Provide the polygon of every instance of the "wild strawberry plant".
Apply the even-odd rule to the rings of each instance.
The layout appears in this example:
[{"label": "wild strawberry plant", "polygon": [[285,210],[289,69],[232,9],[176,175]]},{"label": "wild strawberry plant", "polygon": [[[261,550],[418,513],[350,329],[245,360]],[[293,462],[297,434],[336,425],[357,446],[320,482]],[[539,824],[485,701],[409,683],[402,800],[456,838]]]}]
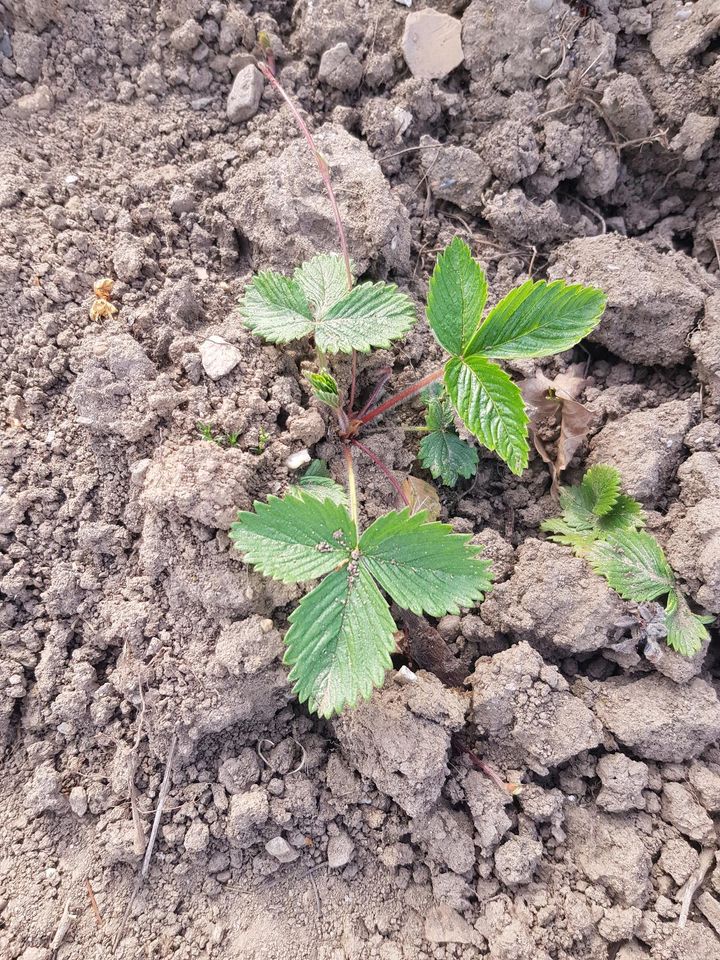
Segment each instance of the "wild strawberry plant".
[{"label": "wild strawberry plant", "polygon": [[[258,67],[289,107],[315,159],[335,217],[341,254],[319,254],[287,276],[270,270],[259,273],[249,282],[239,307],[245,325],[266,342],[281,344],[311,336],[317,349],[318,371],[308,376],[313,394],[333,411],[347,472],[347,495],[322,467],[313,466],[283,498],[271,497],[239,515],[229,534],[247,561],[264,574],[291,584],[320,580],[291,614],[285,656],[298,698],[325,717],[370,696],[390,666],[396,629],[386,596],[407,611],[439,617],[481,601],[491,582],[490,566],[467,535],[455,534],[450,526],[430,519],[426,511],[412,512],[406,491],[380,457],[359,439],[368,425],[396,406],[433,386],[419,458],[433,476],[451,485],[477,469],[477,452],[459,437],[453,426],[456,414],[482,445],[496,453],[519,475],[529,462],[528,419],[519,388],[495,361],[546,356],[571,348],[598,324],[606,301],[600,290],[562,282],[526,281],[484,315],[487,296],[486,276],[465,242],[456,237],[439,257],[429,283],[426,320],[448,357],[444,365],[387,399],[380,399],[392,371],[384,372],[362,405],[357,402],[357,354],[388,346],[408,332],[417,318],[413,301],[392,283],[356,281],[328,168],[301,115],[276,78],[270,55]],[[368,457],[388,479],[405,508],[387,513],[361,531],[353,458],[356,450]],[[350,389],[342,390],[328,366],[328,354],[351,354]]]},{"label": "wild strawberry plant", "polygon": [[550,540],[572,547],[577,555],[586,559],[594,570],[605,578],[610,586],[623,598],[640,603],[664,599],[666,641],[671,648],[684,655],[691,656],[700,650],[708,635],[705,625],[715,618],[694,615],[678,587],[674,574],[658,541],[644,530],[645,520],[640,503],[621,492],[621,476],[615,469],[606,465],[597,465],[588,469],[579,486],[560,488],[562,516],[543,522],[542,529],[551,534]]}]

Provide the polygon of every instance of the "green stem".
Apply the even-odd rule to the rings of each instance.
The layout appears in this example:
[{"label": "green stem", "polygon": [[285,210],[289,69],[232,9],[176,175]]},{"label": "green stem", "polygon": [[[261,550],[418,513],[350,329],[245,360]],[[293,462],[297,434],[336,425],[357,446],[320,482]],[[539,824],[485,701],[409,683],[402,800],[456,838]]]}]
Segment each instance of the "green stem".
[{"label": "green stem", "polygon": [[356,481],[353,463],[352,450],[348,444],[343,444],[343,453],[347,470],[348,485],[350,514],[357,531],[359,532],[359,517]]}]

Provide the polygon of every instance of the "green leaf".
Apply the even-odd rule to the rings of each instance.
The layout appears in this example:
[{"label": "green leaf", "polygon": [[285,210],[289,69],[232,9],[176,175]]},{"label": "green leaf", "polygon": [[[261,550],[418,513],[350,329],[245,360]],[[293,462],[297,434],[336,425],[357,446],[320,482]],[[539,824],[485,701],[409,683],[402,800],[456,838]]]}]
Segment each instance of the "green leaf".
[{"label": "green leaf", "polygon": [[391,667],[390,655],[395,645],[394,634],[396,627],[386,602],[367,571],[355,563],[329,575],[309,594],[304,598],[290,617],[291,626],[285,638],[287,648],[284,661],[293,666],[289,676],[300,702],[307,702],[310,710],[327,717],[357,703],[358,697],[369,698],[374,687],[382,686],[385,671]]},{"label": "green leaf", "polygon": [[464,350],[465,356],[478,355],[500,359],[542,357],[570,349],[597,326],[605,307],[606,297],[599,289],[578,285],[567,285],[561,279],[552,282],[528,280],[505,297],[494,307]]},{"label": "green leaf", "polygon": [[643,531],[622,531],[608,535],[606,540],[597,540],[589,550],[588,559],[593,569],[604,577],[612,588],[625,599],[641,602],[654,600],[675,589],[674,575],[668,564],[662,549],[654,537]]},{"label": "green leaf", "polygon": [[347,495],[345,489],[331,478],[326,462],[318,459],[311,462],[304,474],[295,485],[289,488],[288,494],[294,494],[303,493],[321,500],[328,499],[339,505],[347,506]]},{"label": "green leaf", "polygon": [[463,422],[485,447],[496,452],[508,465],[513,473],[520,475],[527,465],[529,452],[527,423],[528,418],[520,391],[507,374],[496,365],[479,356],[453,358],[448,362],[445,372],[445,383],[452,401]]},{"label": "green leaf", "polygon": [[480,323],[487,295],[487,281],[484,271],[474,259],[469,247],[459,237],[455,238],[438,258],[429,283],[427,306],[427,319],[439,343],[452,355],[461,355],[470,342]]},{"label": "green leaf", "polygon": [[678,591],[671,591],[666,601],[665,620],[667,631],[666,641],[671,648],[685,656],[692,656],[698,652],[710,637],[704,623],[706,621],[712,622],[713,618],[707,618],[699,617],[692,612],[684,598]]},{"label": "green leaf", "polygon": [[333,376],[326,371],[322,371],[319,373],[312,373],[308,374],[308,381],[310,382],[314,395],[323,402],[335,410],[339,407],[339,394],[337,382]]},{"label": "green leaf", "polygon": [[280,274],[272,272],[261,272],[255,276],[246,289],[243,297],[240,302],[240,312],[246,327],[267,341],[273,343],[284,343],[304,337],[313,331],[314,323],[307,300],[300,286],[293,280]]},{"label": "green leaf", "polygon": [[301,288],[317,319],[322,319],[331,307],[344,297],[348,290],[348,278],[343,257],[336,254],[320,254],[312,258],[294,271],[294,279]]},{"label": "green leaf", "polygon": [[621,485],[621,478],[619,473],[614,467],[600,464],[589,468],[583,478],[581,486],[589,491],[592,504],[592,512],[598,517],[602,517],[610,512],[619,498]]},{"label": "green leaf", "polygon": [[478,463],[477,451],[453,431],[447,430],[434,430],[422,439],[419,450],[419,460],[435,479],[439,478],[448,486],[454,486],[460,477],[469,478],[477,471]]},{"label": "green leaf", "polygon": [[282,499],[273,496],[269,497],[267,503],[255,502],[255,512],[240,512],[228,535],[244,555],[244,559],[262,573],[287,583],[302,582],[322,576],[348,560],[357,542],[357,531],[346,509],[329,499],[321,500],[304,492],[296,492]]},{"label": "green leaf", "polygon": [[367,282],[357,286],[331,307],[322,319],[317,322],[315,338],[317,346],[322,350],[331,353],[338,352],[349,353],[353,350],[367,352],[373,347],[388,347],[392,341],[404,335],[416,320],[415,309],[411,299],[393,284]]},{"label": "green leaf", "polygon": [[439,617],[447,613],[458,613],[460,607],[470,607],[481,600],[491,585],[490,562],[480,558],[480,548],[469,544],[470,535],[455,534],[448,524],[427,521],[427,513],[423,511],[412,515],[408,507],[402,511],[389,513],[377,519],[363,534],[360,540],[360,564],[371,573],[397,604],[417,614],[427,613]]}]

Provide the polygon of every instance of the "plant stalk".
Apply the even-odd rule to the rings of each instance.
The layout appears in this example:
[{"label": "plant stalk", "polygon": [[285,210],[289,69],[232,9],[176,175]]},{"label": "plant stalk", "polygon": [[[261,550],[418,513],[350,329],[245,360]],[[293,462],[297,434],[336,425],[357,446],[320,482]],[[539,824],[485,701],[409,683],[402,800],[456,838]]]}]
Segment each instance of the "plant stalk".
[{"label": "plant stalk", "polygon": [[349,499],[349,506],[351,518],[359,533],[359,516],[356,481],[353,463],[352,452],[350,445],[345,443],[343,446],[343,455],[345,460],[347,471]]},{"label": "plant stalk", "polygon": [[410,507],[410,502],[402,487],[389,469],[380,458],[376,456],[372,450],[356,439],[352,439],[351,445],[356,447],[370,459],[381,471],[390,482],[405,506]]},{"label": "plant stalk", "polygon": [[359,422],[364,425],[368,423],[388,410],[420,393],[425,388],[441,378],[445,372],[443,367],[422,378],[421,380],[386,400],[381,404],[358,418]]}]

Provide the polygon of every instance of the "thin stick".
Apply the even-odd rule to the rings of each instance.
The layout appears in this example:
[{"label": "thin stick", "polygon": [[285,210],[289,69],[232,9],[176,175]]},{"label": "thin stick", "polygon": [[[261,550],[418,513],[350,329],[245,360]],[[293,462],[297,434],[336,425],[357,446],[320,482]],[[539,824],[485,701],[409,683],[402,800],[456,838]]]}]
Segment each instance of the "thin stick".
[{"label": "thin stick", "polygon": [[686,882],[683,893],[681,910],[678,922],[678,927],[681,928],[685,927],[694,895],[703,882],[715,859],[715,853],[713,849],[705,847],[701,852],[698,865],[695,871]]},{"label": "thin stick", "polygon": [[356,481],[353,464],[352,451],[348,444],[343,444],[343,453],[346,464],[348,480],[349,500],[350,514],[356,529],[359,529],[359,517]]},{"label": "thin stick", "polygon": [[103,923],[103,919],[98,907],[97,901],[91,884],[89,879],[86,878],[86,887],[91,906],[95,916],[97,926],[100,927]]},{"label": "thin stick", "polygon": [[340,212],[331,182],[328,165],[317,147],[308,127],[297,108],[280,83],[266,62],[258,61],[257,65],[265,78],[281,96],[288,106],[301,132],[309,146],[317,165],[331,205],[338,234],[346,271],[348,289],[352,288],[353,278],[348,246]]},{"label": "thin stick", "polygon": [[389,398],[381,404],[358,418],[362,424],[366,424],[395,406],[416,395],[428,386],[442,377],[444,373],[444,368],[441,368],[424,377],[413,385],[393,396]]},{"label": "thin stick", "polygon": [[142,853],[145,848],[145,835],[144,826],[138,808],[138,795],[135,780],[137,769],[139,748],[142,737],[143,722],[146,706],[141,680],[138,680],[141,705],[136,736],[131,754],[130,767],[128,772],[129,782],[129,794],[132,817],[136,832],[135,845],[137,853]]},{"label": "thin stick", "polygon": [[383,462],[380,458],[376,456],[372,450],[356,439],[352,439],[351,444],[356,447],[362,452],[377,466],[390,482],[405,506],[410,506],[410,501],[400,485],[390,470]]},{"label": "thin stick", "polygon": [[119,943],[133,903],[142,886],[149,869],[165,802],[169,792],[171,770],[178,739],[176,733],[172,740],[168,754],[164,776],[158,796],[158,803],[156,808],[155,815],[141,870],[137,878],[114,938],[112,948],[114,954]]}]

